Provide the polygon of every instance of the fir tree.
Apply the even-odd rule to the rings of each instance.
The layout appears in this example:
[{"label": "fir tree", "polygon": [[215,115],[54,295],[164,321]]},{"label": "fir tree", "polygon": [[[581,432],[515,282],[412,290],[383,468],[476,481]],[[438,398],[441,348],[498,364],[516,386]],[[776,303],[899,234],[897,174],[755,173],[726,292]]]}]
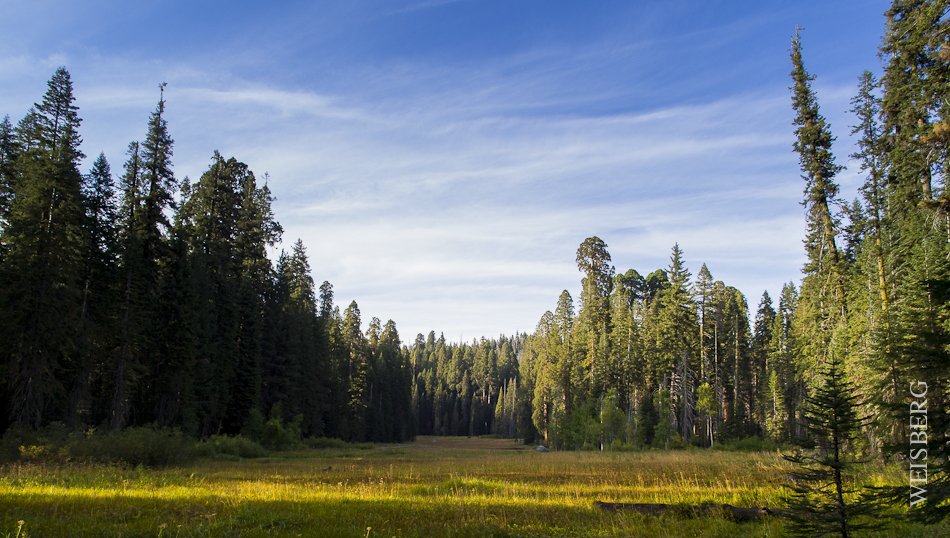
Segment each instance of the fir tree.
[{"label": "fir tree", "polygon": [[856,412],[857,403],[853,384],[846,380],[843,364],[834,353],[820,371],[821,383],[815,390],[814,395],[805,400],[804,413],[809,433],[818,444],[819,452],[815,455],[804,454],[801,450],[784,458],[800,467],[790,475],[797,484],[789,487],[795,492],[789,502],[793,531],[800,536],[818,536],[826,534],[839,534],[843,538],[847,538],[852,532],[870,526],[858,519],[874,514],[878,508],[872,504],[855,500],[849,475],[854,473],[854,468],[859,462],[849,455],[851,444],[859,434],[864,421]]},{"label": "fir tree", "polygon": [[13,184],[13,193],[3,230],[3,265],[0,274],[0,302],[3,306],[0,321],[2,329],[4,377],[12,398],[9,409],[14,424],[36,428],[47,420],[47,410],[56,403],[62,389],[61,368],[74,356],[81,308],[82,259],[87,243],[85,238],[81,174],[77,166],[81,158],[78,109],[74,104],[72,81],[65,68],[59,68],[50,80],[42,102],[36,105],[18,126],[20,151],[15,160],[4,172],[14,177],[5,181],[7,186]]},{"label": "fir tree", "polygon": [[833,178],[843,168],[836,164],[832,150],[833,137],[824,117],[820,114],[817,98],[811,88],[812,76],[804,68],[798,31],[791,44],[793,108],[797,114],[794,123],[797,127],[794,148],[798,154],[802,177],[806,183],[804,204],[806,211],[807,235],[805,241],[807,261],[803,269],[804,275],[795,319],[801,333],[799,363],[797,367],[807,386],[813,383],[819,366],[825,362],[832,349],[835,332],[842,329],[847,311],[844,283],[844,264],[836,243],[839,225],[832,211],[837,199],[838,187]]},{"label": "fir tree", "polygon": [[[7,114],[0,123],[0,237],[4,236],[3,231],[9,224],[9,213],[13,198],[16,180],[15,165],[20,150],[20,146],[13,126]],[[3,243],[0,243],[0,262],[2,262],[4,249]]]},{"label": "fir tree", "polygon": [[606,244],[596,236],[585,239],[579,247],[576,254],[577,269],[585,275],[581,304],[581,313],[579,318],[584,328],[587,346],[587,355],[585,361],[591,396],[597,397],[604,391],[607,375],[607,358],[610,352],[607,348],[610,320],[609,297],[613,286],[614,267],[609,264],[611,258]]},{"label": "fir tree", "polygon": [[109,407],[109,422],[112,429],[121,429],[126,425],[129,417],[131,394],[141,372],[140,350],[144,345],[146,305],[143,283],[146,264],[141,246],[144,238],[144,227],[145,223],[143,207],[142,166],[140,146],[139,142],[131,142],[127,151],[128,159],[124,166],[125,172],[120,179],[122,190],[122,203],[120,211],[119,230],[120,267],[123,279],[118,350],[111,373],[113,379],[111,385],[112,398]]},{"label": "fir tree", "polygon": [[110,166],[104,155],[100,153],[88,174],[84,177],[82,189],[85,216],[84,223],[87,245],[84,251],[82,273],[83,277],[77,357],[68,371],[67,391],[69,391],[67,421],[73,427],[95,423],[93,385],[98,371],[108,362],[101,359],[114,353],[115,307],[119,300],[115,283],[119,280],[118,265],[118,236],[116,230],[118,222],[118,210],[116,202],[116,190]]}]

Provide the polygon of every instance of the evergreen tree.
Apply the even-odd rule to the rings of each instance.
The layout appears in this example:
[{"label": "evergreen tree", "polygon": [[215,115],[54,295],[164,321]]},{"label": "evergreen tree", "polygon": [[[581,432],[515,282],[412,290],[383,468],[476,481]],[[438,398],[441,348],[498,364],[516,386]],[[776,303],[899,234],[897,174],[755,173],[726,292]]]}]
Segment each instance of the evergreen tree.
[{"label": "evergreen tree", "polygon": [[367,355],[366,342],[361,330],[360,312],[357,304],[354,300],[346,309],[343,325],[343,336],[348,355],[348,385],[347,390],[351,429],[351,438],[355,441],[365,441],[367,433],[367,411],[370,401],[368,377],[370,364]]},{"label": "evergreen tree", "polygon": [[17,134],[21,148],[13,163],[5,167],[5,186],[13,185],[13,192],[3,229],[3,263],[0,283],[2,311],[0,325],[2,331],[4,376],[10,396],[11,419],[15,424],[37,428],[48,419],[46,412],[57,400],[63,388],[62,367],[74,357],[81,307],[82,256],[86,247],[81,176],[78,165],[81,158],[78,109],[74,104],[72,81],[65,68],[59,68],[50,80],[44,97],[18,126]]},{"label": "evergreen tree", "polygon": [[94,398],[94,384],[102,381],[95,378],[103,363],[102,358],[114,353],[115,307],[119,300],[115,283],[119,280],[118,265],[118,236],[116,232],[118,217],[115,186],[110,166],[104,155],[100,153],[88,175],[84,176],[82,188],[84,211],[84,227],[87,244],[83,256],[81,304],[76,359],[67,370],[67,422],[73,427],[97,422]]},{"label": "evergreen tree", "polygon": [[[145,259],[154,264],[161,254],[162,233],[170,226],[164,210],[175,202],[173,198],[177,190],[178,183],[171,169],[172,146],[174,142],[168,134],[167,120],[163,116],[165,109],[165,102],[163,94],[166,83],[159,84],[161,98],[149,121],[147,137],[142,144],[142,179],[145,189],[144,207],[145,215],[144,238],[142,246]],[[153,282],[157,281],[156,268],[152,266],[150,278]]]},{"label": "evergreen tree", "polygon": [[148,131],[145,142],[130,144],[126,171],[122,179],[124,198],[122,215],[123,231],[121,236],[122,268],[126,278],[118,357],[114,373],[113,392],[110,414],[110,428],[119,429],[129,424],[133,409],[137,407],[142,417],[154,416],[157,395],[153,389],[158,388],[154,376],[170,369],[165,348],[170,338],[168,331],[176,326],[175,320],[168,317],[175,310],[163,302],[164,286],[162,268],[177,264],[167,236],[170,226],[165,210],[171,206],[178,183],[171,170],[171,161],[173,141],[168,134],[167,123],[163,116],[165,108],[164,83],[160,85],[160,100],[149,121]]},{"label": "evergreen tree", "polygon": [[587,346],[587,355],[585,360],[586,372],[591,390],[591,395],[596,398],[605,390],[608,373],[607,359],[610,353],[607,347],[609,340],[610,312],[609,297],[612,290],[614,271],[614,267],[609,265],[611,258],[606,244],[597,236],[585,239],[577,250],[576,261],[579,271],[585,274],[580,320],[584,328]]},{"label": "evergreen tree", "polygon": [[632,410],[641,392],[645,391],[645,374],[643,366],[643,348],[639,315],[642,301],[643,279],[635,270],[631,269],[624,274],[615,277],[614,293],[611,304],[613,313],[613,322],[612,347],[614,355],[611,360],[613,375],[609,387],[617,391],[617,404],[620,409],[626,409],[632,421]]},{"label": "evergreen tree", "polygon": [[677,423],[684,440],[688,440],[692,432],[695,406],[695,392],[700,368],[699,355],[696,351],[697,326],[696,311],[689,285],[690,275],[682,260],[682,251],[676,243],[672,249],[668,271],[669,285],[657,295],[658,310],[655,321],[659,326],[660,347],[656,375],[670,378],[672,388],[669,396],[678,408]]},{"label": "evergreen tree", "polygon": [[[15,181],[16,177],[15,164],[20,148],[16,132],[7,114],[0,123],[0,237],[4,236],[3,231],[9,224],[9,213],[15,189]],[[0,242],[0,263],[3,259],[4,244]]]},{"label": "evergreen tree", "polygon": [[548,310],[540,319],[534,334],[533,345],[531,350],[533,371],[532,396],[531,405],[532,413],[531,417],[535,429],[544,439],[546,443],[552,443],[557,446],[556,434],[558,413],[564,415],[562,406],[563,398],[558,398],[558,392],[559,388],[557,384],[555,356],[551,353],[550,344],[555,334],[554,327],[554,315]]},{"label": "evergreen tree", "polygon": [[[950,429],[950,397],[942,382],[950,376],[950,326],[946,317],[950,309],[950,269],[947,240],[950,235],[948,224],[947,173],[950,108],[948,97],[950,78],[946,40],[946,15],[950,4],[945,0],[896,0],[886,13],[887,21],[880,51],[886,67],[882,80],[883,141],[886,169],[883,192],[887,211],[882,217],[888,313],[875,330],[875,361],[888,389],[877,403],[897,417],[899,425],[908,424],[907,405],[889,396],[892,387],[904,387],[916,380],[925,380],[935,389],[928,391],[930,460],[944,462],[950,454],[947,433]],[[950,467],[944,464],[932,467],[928,491],[944,498],[950,493]],[[947,518],[950,506],[929,502],[918,504],[912,514],[930,522]],[[891,451],[906,451],[908,432],[903,426],[887,433]]]},{"label": "evergreen tree", "polygon": [[146,263],[141,246],[144,236],[144,225],[142,169],[141,149],[139,142],[131,142],[127,151],[128,159],[124,166],[125,172],[120,179],[123,194],[119,222],[120,267],[123,278],[123,287],[120,320],[119,342],[114,365],[110,368],[112,379],[111,387],[112,397],[109,406],[109,421],[111,429],[119,429],[125,426],[129,418],[131,393],[141,372],[140,350],[146,345],[144,340],[147,303],[144,291],[144,279]]},{"label": "evergreen tree", "polygon": [[744,295],[736,289],[730,286],[722,290],[723,303],[722,314],[722,354],[724,370],[723,374],[725,389],[724,407],[727,415],[724,433],[729,437],[737,439],[751,435],[752,395],[753,370],[749,346],[750,335],[748,306]]},{"label": "evergreen tree", "polygon": [[712,342],[713,318],[712,313],[713,299],[712,295],[714,279],[704,262],[698,274],[693,291],[697,304],[699,329],[700,377],[703,382],[708,382],[711,370],[709,348]]},{"label": "evergreen tree", "polygon": [[812,77],[803,66],[800,38],[797,33],[792,43],[793,107],[796,113],[795,121],[797,138],[793,148],[799,155],[800,167],[806,184],[804,205],[806,209],[807,236],[805,242],[807,259],[799,304],[800,312],[796,317],[805,336],[802,340],[804,362],[799,366],[811,375],[826,358],[829,351],[833,332],[838,329],[845,312],[845,297],[840,254],[836,244],[838,224],[831,209],[837,200],[838,187],[833,178],[843,168],[836,164],[831,147],[834,139],[824,117],[820,114],[817,99],[811,88]]},{"label": "evergreen tree", "polygon": [[565,413],[570,413],[573,409],[574,400],[579,396],[576,380],[583,375],[583,366],[576,356],[576,349],[573,343],[575,318],[573,300],[568,291],[564,290],[559,297],[557,305],[551,321],[549,340],[551,359],[555,364],[552,374],[559,392],[563,399],[562,407]]},{"label": "evergreen tree", "polygon": [[874,514],[876,507],[871,504],[857,502],[853,499],[848,477],[858,462],[848,455],[851,444],[859,434],[864,421],[856,413],[857,404],[853,384],[846,381],[843,362],[833,354],[821,371],[821,383],[805,402],[804,413],[810,435],[816,440],[822,451],[820,455],[807,455],[799,451],[784,458],[800,467],[790,475],[798,485],[790,487],[795,493],[789,503],[794,532],[803,536],[817,536],[832,533],[847,538],[853,531],[868,527],[855,519]]},{"label": "evergreen tree", "polygon": [[752,360],[751,368],[752,378],[750,386],[751,390],[750,398],[755,405],[755,415],[753,423],[757,429],[766,424],[766,416],[771,398],[769,388],[771,374],[769,370],[769,364],[768,357],[776,313],[772,305],[772,300],[767,291],[763,295],[756,312],[753,337],[751,343],[750,355]]},{"label": "evergreen tree", "polygon": [[942,152],[945,160],[945,141],[949,134],[937,114],[947,112],[948,77],[947,50],[945,44],[947,0],[895,0],[886,14],[886,25],[881,50],[882,56],[886,63],[884,76],[882,80],[885,90],[882,104],[885,115],[885,127],[889,135],[888,153],[891,176],[889,180],[896,190],[893,211],[901,216],[913,213],[919,203],[930,206],[942,203],[934,200],[933,175],[936,163],[932,159]]}]

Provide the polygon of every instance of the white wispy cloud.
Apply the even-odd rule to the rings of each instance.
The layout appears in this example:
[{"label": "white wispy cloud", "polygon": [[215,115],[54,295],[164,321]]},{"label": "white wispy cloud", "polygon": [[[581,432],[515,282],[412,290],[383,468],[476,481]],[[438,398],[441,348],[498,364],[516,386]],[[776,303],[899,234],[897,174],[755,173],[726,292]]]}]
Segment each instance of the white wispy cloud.
[{"label": "white wispy cloud", "polygon": [[[175,174],[198,180],[215,148],[248,164],[260,177],[268,171],[286,246],[301,237],[308,249],[315,280],[333,282],[340,305],[357,300],[364,315],[396,320],[404,341],[432,329],[452,339],[532,330],[543,311],[553,308],[562,288],[578,295],[580,278],[573,260],[578,243],[595,234],[606,240],[618,271],[634,268],[644,274],[667,265],[670,248],[678,242],[694,275],[705,261],[715,277],[744,291],[752,303],[766,288],[775,296],[784,282],[798,278],[802,258],[801,182],[791,148],[792,132],[788,92],[782,87],[663,107],[587,106],[618,98],[615,85],[589,91],[564,82],[590,72],[581,59],[605,69],[617,60],[602,55],[634,56],[634,47],[620,51],[593,47],[575,53],[546,50],[518,56],[498,66],[463,68],[403,64],[377,69],[363,66],[347,72],[335,89],[281,86],[208,71],[193,65],[156,62],[141,67],[120,57],[79,62],[77,84],[87,154],[105,151],[117,172],[128,141],[144,137],[147,119],[158,99],[156,83],[169,79],[167,115],[175,142]],[[31,58],[0,59],[21,75],[41,70]],[[821,88],[833,108],[848,103],[846,88]],[[848,185],[861,179],[849,171]]]},{"label": "white wispy cloud", "polygon": [[472,0],[430,0],[428,1],[413,3],[401,8],[386,12],[386,16],[408,13],[421,10],[435,8],[455,3],[471,1]]}]

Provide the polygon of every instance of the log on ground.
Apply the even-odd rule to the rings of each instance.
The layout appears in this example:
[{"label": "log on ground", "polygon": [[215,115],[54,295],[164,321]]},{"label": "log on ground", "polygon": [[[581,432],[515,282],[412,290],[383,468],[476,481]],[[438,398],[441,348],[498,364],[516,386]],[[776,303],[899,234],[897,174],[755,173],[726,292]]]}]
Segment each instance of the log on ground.
[{"label": "log on ground", "polygon": [[713,515],[723,513],[729,515],[737,521],[749,521],[762,518],[769,515],[777,515],[774,511],[764,507],[735,507],[728,504],[713,504],[683,505],[652,503],[613,503],[596,501],[597,507],[603,510],[615,512],[622,511],[633,511],[649,515],[658,515],[669,512],[691,513],[695,515]]}]

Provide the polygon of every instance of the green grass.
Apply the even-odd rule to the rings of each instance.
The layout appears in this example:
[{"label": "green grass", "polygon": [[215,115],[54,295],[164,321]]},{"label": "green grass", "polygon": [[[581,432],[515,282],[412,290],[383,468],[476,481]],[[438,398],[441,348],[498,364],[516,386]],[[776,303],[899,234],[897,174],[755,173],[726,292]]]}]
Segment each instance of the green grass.
[{"label": "green grass", "polygon": [[[415,536],[724,536],[783,536],[783,522],[773,519],[741,524],[716,517],[684,517],[605,513],[595,508],[593,501],[677,503],[728,503],[737,506],[782,506],[785,493],[782,484],[790,469],[777,453],[687,451],[614,453],[586,452],[536,453],[504,439],[420,438],[409,446],[312,449],[278,453],[262,459],[234,461],[211,460],[192,465],[158,469],[76,464],[13,464],[0,469],[0,537],[17,536],[19,521],[24,521],[19,536],[121,536],[125,537],[270,536],[410,537]],[[948,529],[898,525],[874,536],[945,536]],[[903,475],[898,468],[874,467],[863,477],[867,483],[899,483]]]}]

